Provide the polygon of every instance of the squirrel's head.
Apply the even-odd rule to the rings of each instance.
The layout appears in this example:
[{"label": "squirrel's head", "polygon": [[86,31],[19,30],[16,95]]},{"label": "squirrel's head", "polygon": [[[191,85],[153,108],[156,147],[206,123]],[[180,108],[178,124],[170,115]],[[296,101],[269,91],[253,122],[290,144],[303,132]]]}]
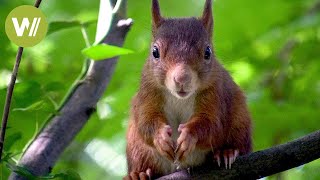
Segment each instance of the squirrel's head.
[{"label": "squirrel's head", "polygon": [[187,18],[177,19],[163,18],[160,13],[159,4],[157,0],[153,0],[152,5],[152,41],[148,65],[158,85],[165,88],[178,98],[184,99],[187,98],[199,90],[208,86],[208,81],[211,76],[213,65],[215,60],[211,40],[213,21],[211,4],[211,0],[206,0],[206,2],[202,17],[198,18]]}]

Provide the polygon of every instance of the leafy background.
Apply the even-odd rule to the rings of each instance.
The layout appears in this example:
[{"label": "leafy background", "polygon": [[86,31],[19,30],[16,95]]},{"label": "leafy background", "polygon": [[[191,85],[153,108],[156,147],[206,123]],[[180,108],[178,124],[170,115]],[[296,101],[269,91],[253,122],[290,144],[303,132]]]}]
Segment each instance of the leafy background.
[{"label": "leafy background", "polygon": [[[251,113],[254,120],[254,150],[261,150],[302,136],[320,128],[319,118],[320,110],[320,0],[272,0],[266,1],[244,0],[215,0],[214,5],[214,14],[215,24],[213,41],[215,53],[219,60],[230,72],[235,80],[246,93]],[[128,35],[124,47],[134,50],[135,53],[121,57],[112,80],[107,90],[97,106],[97,111],[90,119],[88,123],[61,157],[52,173],[66,172],[70,174],[78,173],[82,179],[118,179],[126,173],[125,153],[125,135],[131,98],[137,90],[142,67],[149,51],[150,31],[150,0],[128,0],[128,16],[134,19],[135,23]],[[25,49],[13,98],[9,127],[6,139],[5,150],[7,157],[18,159],[26,145],[39,129],[49,115],[61,101],[71,85],[80,73],[85,57],[80,53],[86,46],[79,27],[75,27],[50,34],[39,44],[31,48]],[[99,1],[69,0],[67,1],[43,1],[41,8],[47,16],[49,22],[77,20],[81,22],[93,21],[97,19],[99,6]],[[34,4],[33,0],[0,0],[0,107],[3,107],[7,85],[14,62],[17,47],[9,41],[4,31],[4,24],[7,14],[16,6],[27,4]],[[163,15],[172,17],[193,16],[201,16],[204,0],[174,1],[160,0]],[[268,178],[269,179],[319,179],[320,160],[305,165]],[[94,42],[96,26],[95,22],[87,28],[91,44]],[[2,163],[0,167],[0,179],[7,179],[10,170]],[[1,115],[4,108],[0,108]]]}]

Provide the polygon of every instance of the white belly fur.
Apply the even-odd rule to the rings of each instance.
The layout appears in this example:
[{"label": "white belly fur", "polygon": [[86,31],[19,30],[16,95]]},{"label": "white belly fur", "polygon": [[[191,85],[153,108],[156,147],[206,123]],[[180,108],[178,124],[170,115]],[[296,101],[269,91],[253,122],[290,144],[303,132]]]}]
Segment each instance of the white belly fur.
[{"label": "white belly fur", "polygon": [[[174,96],[169,92],[166,92],[164,98],[165,96],[164,112],[166,116],[168,123],[171,127],[173,131],[172,133],[172,137],[175,142],[176,142],[179,136],[178,128],[180,123],[181,124],[186,123],[191,117],[194,113],[195,103],[195,95],[193,95],[186,99],[179,99]],[[198,165],[203,162],[208,151],[196,150],[194,152],[190,153],[185,161],[177,164],[168,163],[164,163],[164,165],[171,167],[172,171],[177,168],[178,165],[182,168],[187,168],[189,167]]]},{"label": "white belly fur", "polygon": [[176,141],[179,135],[178,131],[179,124],[182,124],[187,122],[191,117],[194,113],[195,95],[190,96],[188,99],[179,99],[174,96],[169,92],[166,92],[164,98],[165,96],[164,112],[166,116],[168,123],[171,127],[173,131],[172,138]]}]

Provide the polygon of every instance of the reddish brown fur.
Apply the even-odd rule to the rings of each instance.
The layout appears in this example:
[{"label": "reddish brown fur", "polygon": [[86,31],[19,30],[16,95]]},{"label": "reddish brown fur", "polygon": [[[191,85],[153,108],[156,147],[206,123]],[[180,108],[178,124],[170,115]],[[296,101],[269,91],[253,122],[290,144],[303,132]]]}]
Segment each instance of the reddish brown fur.
[{"label": "reddish brown fur", "polygon": [[207,0],[205,10],[201,19],[192,18],[184,19],[165,19],[160,16],[159,3],[155,0],[153,0],[153,43],[157,43],[160,47],[161,61],[156,63],[154,62],[151,54],[145,65],[142,75],[140,88],[133,100],[127,136],[127,143],[128,179],[142,179],[147,178],[145,172],[150,169],[154,178],[172,172],[169,168],[164,168],[163,164],[169,163],[173,163],[171,160],[161,155],[155,147],[154,142],[160,132],[161,128],[168,123],[164,111],[164,91],[166,91],[164,82],[168,71],[178,64],[184,63],[191,67],[198,75],[200,86],[196,92],[194,113],[185,125],[188,129],[189,133],[198,140],[195,148],[205,150],[209,153],[216,150],[231,149],[238,149],[241,155],[251,152],[251,121],[244,95],[238,86],[234,82],[227,71],[216,61],[214,55],[210,64],[203,64],[203,49],[208,45],[212,47],[211,40],[212,26],[211,1]]}]

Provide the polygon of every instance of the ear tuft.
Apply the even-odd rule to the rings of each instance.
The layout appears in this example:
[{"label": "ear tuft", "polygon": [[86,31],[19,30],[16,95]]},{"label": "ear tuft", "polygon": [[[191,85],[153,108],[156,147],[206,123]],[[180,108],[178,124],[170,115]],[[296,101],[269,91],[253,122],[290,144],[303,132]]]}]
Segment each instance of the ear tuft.
[{"label": "ear tuft", "polygon": [[160,8],[158,0],[152,0],[152,25],[153,29],[154,29],[158,28],[161,24],[163,20],[163,19],[160,12]]},{"label": "ear tuft", "polygon": [[211,37],[213,29],[213,23],[212,6],[212,1],[210,0],[206,0],[203,13],[202,18],[201,18],[204,25],[210,36]]}]

